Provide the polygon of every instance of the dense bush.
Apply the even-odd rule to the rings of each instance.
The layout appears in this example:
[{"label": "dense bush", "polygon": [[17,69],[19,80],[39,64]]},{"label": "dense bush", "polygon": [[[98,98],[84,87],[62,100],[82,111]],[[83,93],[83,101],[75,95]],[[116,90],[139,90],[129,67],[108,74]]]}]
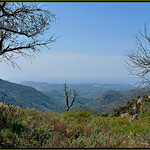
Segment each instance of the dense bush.
[{"label": "dense bush", "polygon": [[127,113],[131,115],[132,116],[136,114],[138,114],[138,117],[142,117],[142,116],[144,117],[148,115],[149,114],[150,116],[150,109],[149,111],[150,102],[150,98],[146,95],[145,94],[141,100],[141,102],[138,102],[139,99],[133,99],[133,101],[128,102],[127,105],[118,107],[113,109],[114,110],[114,114],[113,112],[112,116],[116,116],[117,117],[121,116],[121,114],[123,114]]},{"label": "dense bush", "polygon": [[106,117],[110,114],[106,113],[103,113],[102,112],[101,117]]},{"label": "dense bush", "polygon": [[149,142],[148,144],[150,129],[150,123],[145,109],[140,107],[140,109],[146,112],[141,115],[141,119],[135,120],[131,124],[127,118],[123,118],[107,116],[109,114],[103,114],[103,116],[94,116],[89,113],[85,112],[75,113],[69,112],[65,112],[60,114],[51,112],[47,112],[43,113],[34,109],[21,109],[18,107],[4,105],[0,105],[0,148],[132,148],[149,148]]}]

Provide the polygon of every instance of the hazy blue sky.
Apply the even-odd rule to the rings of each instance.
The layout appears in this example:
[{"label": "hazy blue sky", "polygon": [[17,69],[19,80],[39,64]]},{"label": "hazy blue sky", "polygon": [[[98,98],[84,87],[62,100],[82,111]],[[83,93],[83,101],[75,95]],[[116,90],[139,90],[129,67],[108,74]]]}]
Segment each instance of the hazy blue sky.
[{"label": "hazy blue sky", "polygon": [[49,3],[39,3],[45,9],[47,9],[56,14],[57,19],[55,23],[53,23],[51,29],[48,31],[46,31],[46,36],[54,34],[61,37],[57,41],[50,46],[50,50],[42,50],[40,54],[35,58],[33,60],[32,64],[26,60],[21,59],[17,61],[21,68],[21,70],[15,69],[10,67],[3,63],[0,63],[1,73],[1,78],[6,80],[15,81],[29,80],[51,82],[53,79],[58,80],[62,78],[64,80],[68,80],[71,78],[86,78],[87,80],[93,78],[126,78],[130,77],[127,71],[124,66],[125,54],[127,50],[131,50],[136,48],[134,36],[138,31],[142,31],[145,23],[146,23],[149,30],[150,25],[150,3],[130,3],[125,3],[121,2],[119,3],[113,2],[111,3],[105,2],[91,3],[93,2],[85,3],[68,3],[64,2],[60,3]]}]

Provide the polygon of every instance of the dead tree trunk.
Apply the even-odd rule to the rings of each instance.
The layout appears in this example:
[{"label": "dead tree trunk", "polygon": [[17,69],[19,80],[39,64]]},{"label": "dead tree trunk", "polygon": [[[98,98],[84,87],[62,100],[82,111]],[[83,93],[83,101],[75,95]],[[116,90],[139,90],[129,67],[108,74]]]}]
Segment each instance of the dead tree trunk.
[{"label": "dead tree trunk", "polygon": [[136,118],[137,120],[137,114],[136,114],[134,115],[133,115],[130,121],[130,123]]},{"label": "dead tree trunk", "polygon": [[79,94],[79,93],[76,88],[76,91],[74,88],[73,93],[73,97],[71,102],[69,106],[69,97],[71,96],[72,90],[71,88],[70,91],[67,91],[67,86],[65,82],[64,87],[65,97],[66,103],[66,107],[67,105],[66,111],[69,111],[72,106],[73,106],[74,102],[79,102],[77,103],[84,104],[81,102],[76,100],[76,98]]}]

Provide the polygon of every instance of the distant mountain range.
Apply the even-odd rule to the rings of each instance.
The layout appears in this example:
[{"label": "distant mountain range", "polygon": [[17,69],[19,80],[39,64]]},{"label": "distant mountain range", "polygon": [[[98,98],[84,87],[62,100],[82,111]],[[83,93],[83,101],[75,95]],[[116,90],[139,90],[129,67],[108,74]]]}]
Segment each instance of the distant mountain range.
[{"label": "distant mountain range", "polygon": [[[48,111],[61,112],[65,111],[66,105],[63,88],[64,84],[53,84],[41,82],[24,81],[19,84],[14,83],[6,81],[1,79],[0,82],[0,87],[3,91],[3,93],[5,96],[5,100],[6,104],[11,105],[17,105],[24,108],[34,108],[40,111]],[[79,103],[74,103],[72,110],[77,111],[85,111],[97,113],[101,113],[105,112],[109,113],[113,112],[113,108],[120,106],[126,105],[128,102],[135,98],[139,95],[141,96],[148,92],[148,90],[140,93],[140,91],[141,90],[135,89],[135,87],[131,85],[119,84],[100,84],[85,83],[81,84],[67,84],[69,90],[70,88],[74,89],[77,88],[80,93],[78,100],[84,102],[84,105],[78,104]],[[2,101],[1,96],[1,91],[0,94],[0,101]]]},{"label": "distant mountain range", "polygon": [[[78,88],[78,89],[82,94],[83,96],[84,94],[84,97],[88,96],[88,98],[93,96],[96,96],[97,94],[101,94],[105,92],[111,90],[118,91],[122,92],[120,91],[127,91],[135,88],[136,87],[130,84],[116,84],[100,83],[78,83],[76,84],[67,84],[68,88]],[[61,93],[63,93],[64,89],[64,84],[57,84],[42,82],[25,81],[21,81],[23,82],[18,83],[26,86],[30,86],[40,91],[51,91],[55,90]]]},{"label": "distant mountain range", "polygon": [[[106,112],[112,112],[114,107],[123,106],[121,105],[126,105],[127,102],[132,100],[133,98],[137,96],[136,94],[137,90],[133,90],[136,88],[132,85],[124,84],[113,84],[89,83],[84,83],[78,84],[80,83],[76,84],[67,84],[69,90],[70,87],[71,89],[78,88],[78,89],[80,92],[80,96],[78,99],[85,103],[84,104],[84,105],[75,104],[73,109],[71,110],[79,111],[79,110],[83,111],[91,109],[91,112],[95,112],[99,113]],[[30,86],[33,87],[47,95],[55,99],[64,105],[65,105],[64,94],[63,88],[63,84],[54,84],[42,82],[24,81],[19,84]]]}]

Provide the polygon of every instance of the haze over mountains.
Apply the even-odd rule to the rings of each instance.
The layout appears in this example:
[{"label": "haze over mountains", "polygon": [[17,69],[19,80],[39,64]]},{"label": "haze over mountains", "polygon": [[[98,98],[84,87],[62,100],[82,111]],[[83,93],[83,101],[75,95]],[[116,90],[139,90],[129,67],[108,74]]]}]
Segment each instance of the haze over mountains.
[{"label": "haze over mountains", "polygon": [[[66,104],[64,94],[64,84],[54,84],[42,82],[24,81],[19,84],[14,83],[6,81],[1,79],[0,82],[0,88],[2,88],[5,99],[6,104],[11,105],[17,105],[24,108],[34,108],[41,111],[48,111],[61,112],[65,111],[66,107]],[[70,88],[75,90],[77,87],[80,94],[77,98],[80,101],[84,103],[83,105],[76,103],[74,103],[72,110],[75,109],[79,111],[88,110],[88,111],[92,111],[97,113],[101,113],[105,112],[109,113],[113,112],[113,108],[120,106],[126,105],[128,101],[130,101],[134,98],[135,98],[140,94],[141,97],[144,93],[139,93],[137,88],[136,90],[133,85],[123,84],[111,84],[89,83],[83,83],[79,84],[67,84],[69,90]],[[1,93],[0,95],[0,99],[2,102],[1,97]]]},{"label": "haze over mountains", "polygon": [[26,80],[21,79],[19,80],[12,80],[15,82],[19,83],[26,81],[37,82],[41,82],[55,84],[64,84],[66,82],[72,84],[88,83],[98,83],[105,84],[103,83],[116,84],[135,84],[137,80],[135,77],[108,77],[110,78],[106,77],[102,77],[98,78],[92,77],[90,78],[86,77],[82,78],[80,77],[76,78],[66,77],[62,78],[64,77],[58,77],[60,78],[56,77],[52,77],[48,78],[44,78],[44,81],[43,78],[33,79],[35,78],[30,78]]},{"label": "haze over mountains", "polygon": [[[115,84],[89,83],[78,83],[74,84],[67,84],[69,90],[70,88],[73,89],[78,88],[78,91],[80,91],[80,96],[77,98],[85,104],[83,105],[75,104],[74,107],[80,107],[81,110],[84,106],[86,106],[88,110],[89,108],[97,112],[97,113],[108,112],[112,112],[114,107],[118,106],[122,106],[126,104],[129,101],[136,96],[137,96],[134,92],[136,91],[132,90],[134,91],[131,90],[136,88],[132,85],[126,84]],[[42,82],[24,81],[20,83],[20,84],[33,87],[47,95],[53,98],[57,101],[58,101],[65,106],[64,91],[63,92],[64,89],[63,84],[54,84]]]},{"label": "haze over mountains", "polygon": [[[108,83],[96,83],[98,82],[92,83],[73,83],[69,84],[66,82],[68,87],[71,88],[77,88],[81,91],[91,90],[95,91],[95,90],[100,92],[101,93],[105,92],[103,91],[114,90],[112,89],[119,91],[123,91],[130,90],[135,88],[134,85],[130,84],[120,83],[116,84],[107,82]],[[53,83],[41,82],[27,81],[23,81],[18,84],[20,84],[33,87],[37,89],[37,90],[44,91],[57,90],[61,92],[63,91],[63,87],[64,83],[55,83],[57,84]]]}]

